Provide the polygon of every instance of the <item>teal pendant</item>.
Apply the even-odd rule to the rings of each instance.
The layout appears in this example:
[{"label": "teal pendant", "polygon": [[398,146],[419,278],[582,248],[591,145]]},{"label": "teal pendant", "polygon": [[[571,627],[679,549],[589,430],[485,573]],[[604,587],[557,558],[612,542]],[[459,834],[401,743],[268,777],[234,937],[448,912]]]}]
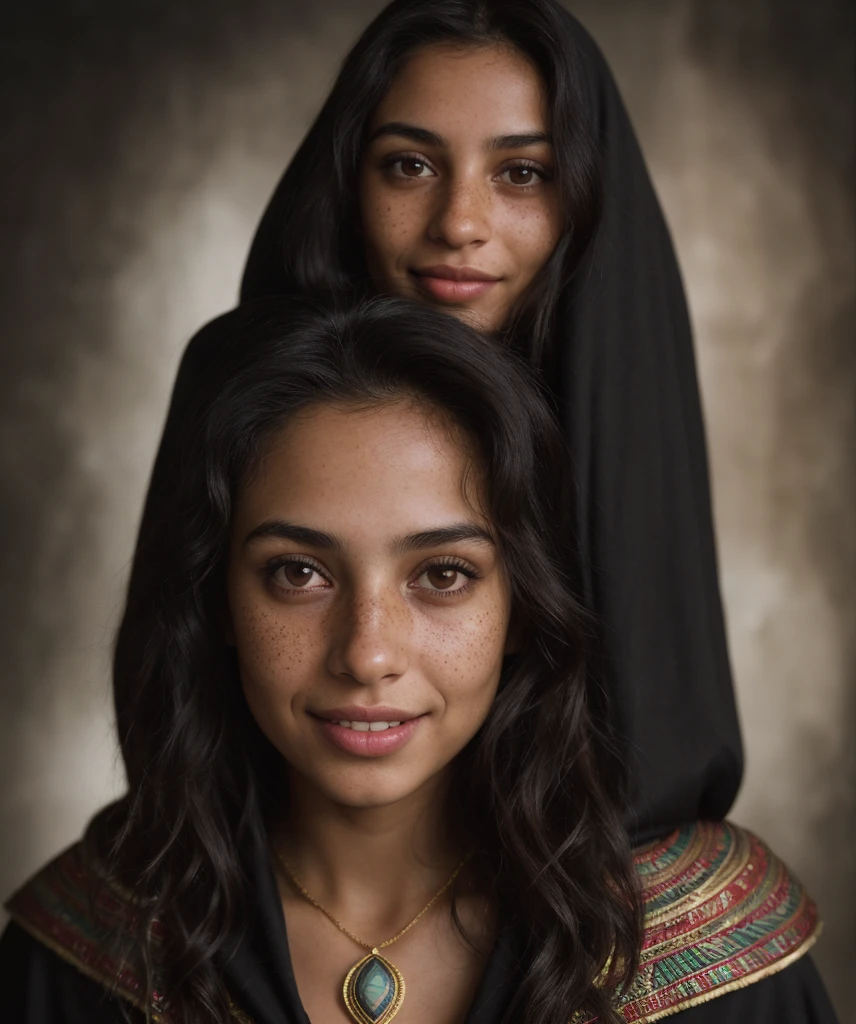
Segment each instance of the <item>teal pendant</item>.
[{"label": "teal pendant", "polygon": [[344,1001],[350,1015],[357,1024],[386,1024],[393,1019],[403,1002],[405,990],[404,980],[397,968],[382,956],[376,948],[350,968],[343,987]]}]

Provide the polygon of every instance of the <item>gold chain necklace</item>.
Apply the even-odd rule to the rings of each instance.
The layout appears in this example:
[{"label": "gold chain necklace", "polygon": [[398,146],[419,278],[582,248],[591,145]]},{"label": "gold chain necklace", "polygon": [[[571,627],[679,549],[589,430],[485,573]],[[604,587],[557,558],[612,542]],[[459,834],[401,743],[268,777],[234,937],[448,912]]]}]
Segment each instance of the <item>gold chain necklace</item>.
[{"label": "gold chain necklace", "polygon": [[327,917],[336,927],[358,945],[370,951],[350,968],[344,980],[343,995],[346,1008],[356,1024],[388,1024],[401,1008],[405,993],[405,983],[401,972],[379,952],[405,935],[445,893],[454,882],[467,860],[465,856],[448,880],[421,911],[396,935],[376,945],[365,942],[345,927],[304,888],[283,856],[277,852],[277,857],[286,875],[300,894]]}]

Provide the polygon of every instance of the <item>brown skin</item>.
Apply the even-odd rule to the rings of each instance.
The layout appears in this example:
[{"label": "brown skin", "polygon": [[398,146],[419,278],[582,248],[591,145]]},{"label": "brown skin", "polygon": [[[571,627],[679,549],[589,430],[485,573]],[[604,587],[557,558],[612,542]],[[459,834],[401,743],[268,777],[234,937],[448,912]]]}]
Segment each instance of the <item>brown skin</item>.
[{"label": "brown skin", "polygon": [[[254,718],[288,764],[290,819],[274,839],[308,890],[354,933],[376,944],[397,933],[428,901],[462,858],[461,837],[448,834],[444,813],[450,763],[483,723],[495,696],[506,646],[510,611],[509,587],[490,534],[468,445],[440,414],[411,402],[369,407],[321,405],[303,412],[272,440],[257,472],[240,491],[233,527],[228,586],[231,635],[236,646],[243,689]],[[485,963],[453,930],[447,903],[440,904],[386,952],[406,977],[407,997],[399,1017],[410,1024],[452,1024],[463,1019]],[[302,1001],[312,1021],[347,1022],[340,987],[347,970],[364,952],[280,878],[293,962]],[[410,743],[393,753],[368,760],[332,746],[311,712],[349,705],[390,705],[423,716]],[[247,539],[260,525],[277,519],[338,537],[339,549],[268,535]],[[459,910],[475,941],[489,949],[494,926],[484,903],[464,893]],[[404,549],[400,539],[464,523],[489,535]]]},{"label": "brown skin", "polygon": [[[370,273],[380,290],[437,305],[487,331],[499,330],[551,255],[561,236],[561,205],[553,179],[555,155],[550,140],[546,91],[538,71],[523,53],[507,46],[457,47],[439,43],[419,50],[397,75],[371,120],[360,180],[362,227]],[[500,279],[484,293],[473,298],[435,295],[420,270],[440,265],[473,268]]]}]

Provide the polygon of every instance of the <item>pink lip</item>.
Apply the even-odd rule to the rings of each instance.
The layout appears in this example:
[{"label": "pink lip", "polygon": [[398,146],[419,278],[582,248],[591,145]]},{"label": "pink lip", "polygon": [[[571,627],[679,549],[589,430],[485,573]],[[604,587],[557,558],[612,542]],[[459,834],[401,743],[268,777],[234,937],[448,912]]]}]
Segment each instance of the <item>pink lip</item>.
[{"label": "pink lip", "polygon": [[388,706],[374,706],[350,705],[319,711],[310,712],[316,717],[330,721],[362,721],[366,722],[389,721],[398,721],[402,722],[420,717],[419,714]]},{"label": "pink lip", "polygon": [[470,282],[474,281],[487,282],[497,282],[499,277],[471,267],[454,267],[450,265],[436,265],[419,268],[414,268],[413,273],[417,275],[460,282]]},{"label": "pink lip", "polygon": [[414,269],[411,271],[419,287],[441,302],[460,303],[479,297],[491,289],[501,279],[470,267],[458,268],[446,265],[439,265]]},{"label": "pink lip", "polygon": [[[401,725],[378,732],[358,732],[338,724],[338,722],[315,718],[325,736],[334,746],[346,753],[360,757],[378,757],[390,754],[400,749],[410,741],[424,716],[420,716],[406,721],[401,721]],[[358,721],[362,719],[344,717],[340,720]],[[389,721],[391,718],[376,718],[372,720]],[[393,722],[400,719],[392,718]]]}]

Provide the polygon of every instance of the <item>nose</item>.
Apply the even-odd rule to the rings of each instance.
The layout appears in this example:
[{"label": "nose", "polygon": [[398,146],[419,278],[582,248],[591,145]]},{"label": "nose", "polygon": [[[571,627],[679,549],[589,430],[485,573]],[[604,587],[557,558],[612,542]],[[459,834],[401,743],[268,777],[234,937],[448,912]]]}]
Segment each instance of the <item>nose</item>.
[{"label": "nose", "polygon": [[436,190],[436,204],[429,226],[429,236],[431,240],[454,249],[483,245],[491,236],[491,193],[488,185],[473,178],[449,178],[443,188]]},{"label": "nose", "polygon": [[334,625],[334,634],[328,661],[328,669],[335,675],[365,685],[372,685],[382,681],[393,681],[404,674],[409,664],[408,653],[409,616],[400,596],[378,588],[369,592],[355,593],[341,603],[341,612]]}]

